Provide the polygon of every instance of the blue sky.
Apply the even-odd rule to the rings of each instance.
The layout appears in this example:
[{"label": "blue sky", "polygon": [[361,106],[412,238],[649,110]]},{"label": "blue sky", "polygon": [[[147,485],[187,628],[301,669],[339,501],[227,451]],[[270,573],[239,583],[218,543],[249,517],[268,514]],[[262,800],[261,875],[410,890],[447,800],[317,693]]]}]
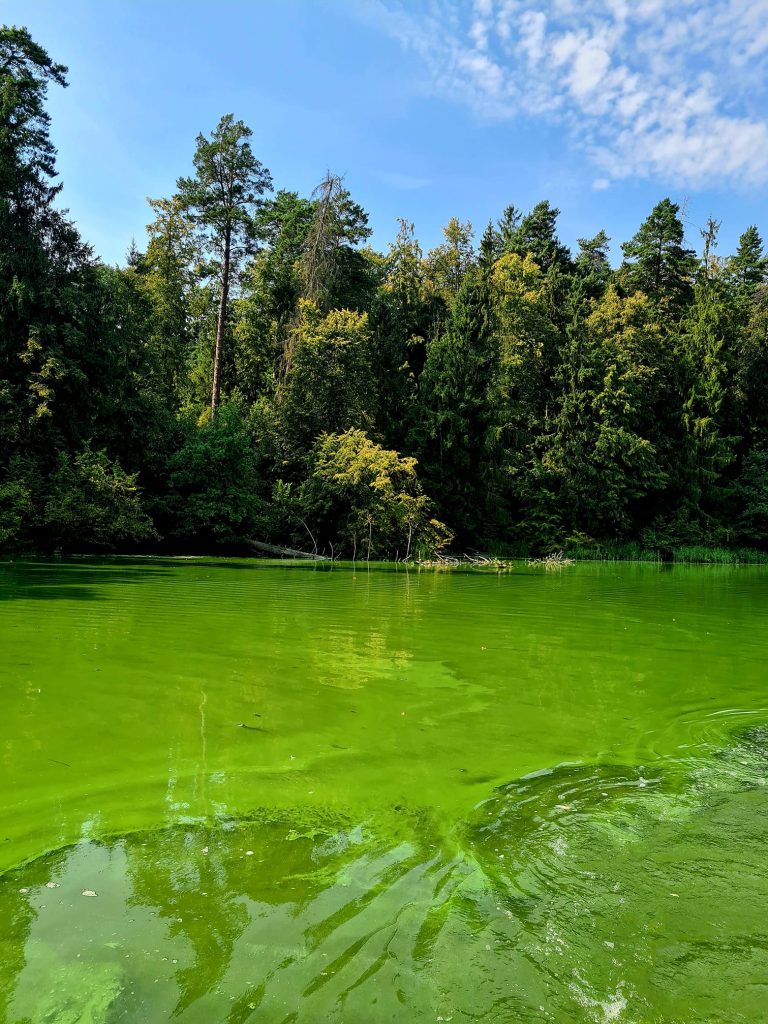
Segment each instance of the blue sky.
[{"label": "blue sky", "polygon": [[668,195],[685,206],[690,243],[699,246],[698,228],[710,214],[721,220],[720,253],[729,253],[745,227],[754,222],[768,238],[768,119],[765,113],[768,51],[768,1],[758,0],[341,0],[91,0],[2,0],[3,22],[26,25],[52,56],[70,67],[70,88],[52,88],[48,99],[66,204],[100,257],[121,263],[133,237],[141,248],[148,216],[145,198],[171,195],[177,176],[189,173],[196,133],[210,131],[223,113],[232,112],[252,127],[254,152],[271,171],[276,185],[308,194],[328,168],[344,175],[351,193],[368,210],[377,248],[394,238],[398,216],[412,220],[425,250],[439,241],[441,226],[453,215],[472,222],[478,233],[510,203],[525,209],[545,197],[561,209],[560,235],[569,245],[604,228],[612,238],[615,257],[657,200]]}]

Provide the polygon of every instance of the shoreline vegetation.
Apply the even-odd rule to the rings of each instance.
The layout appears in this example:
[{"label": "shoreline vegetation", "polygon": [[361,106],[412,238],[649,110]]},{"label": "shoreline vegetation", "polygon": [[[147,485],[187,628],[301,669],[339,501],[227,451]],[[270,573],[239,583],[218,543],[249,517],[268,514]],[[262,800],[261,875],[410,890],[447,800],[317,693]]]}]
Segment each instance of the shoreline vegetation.
[{"label": "shoreline vegetation", "polygon": [[273,546],[271,551],[256,551],[251,548],[235,546],[202,551],[121,551],[54,552],[17,549],[0,551],[0,562],[51,560],[97,560],[167,559],[174,560],[223,559],[263,561],[269,563],[294,562],[331,568],[340,564],[346,566],[398,566],[406,568],[510,571],[517,566],[536,567],[552,570],[587,563],[621,563],[632,564],[745,566],[768,565],[768,552],[758,549],[736,549],[695,546],[682,546],[665,551],[644,549],[632,543],[624,544],[597,545],[591,548],[568,546],[559,551],[540,556],[520,551],[488,554],[422,553],[407,558],[379,559],[351,558],[320,553],[300,552]]},{"label": "shoreline vegetation", "polygon": [[510,205],[481,232],[452,216],[440,244],[425,253],[407,220],[384,251],[371,247],[368,216],[338,176],[328,173],[309,197],[277,187],[251,148],[252,131],[230,113],[190,144],[190,166],[164,197],[149,200],[147,235],[116,268],[100,262],[61,207],[46,103],[48,86],[65,87],[68,74],[22,27],[0,30],[0,551],[233,552],[255,544],[265,554],[282,549],[361,561],[392,559],[449,565],[456,552],[491,552],[490,558],[637,560],[723,564],[768,561],[768,265],[758,227],[746,226],[734,255],[717,253],[719,223],[710,218],[690,244],[678,204],[662,199],[621,248],[622,262],[611,266],[609,237],[603,229],[571,250],[557,235],[558,211],[546,200],[526,212]]}]

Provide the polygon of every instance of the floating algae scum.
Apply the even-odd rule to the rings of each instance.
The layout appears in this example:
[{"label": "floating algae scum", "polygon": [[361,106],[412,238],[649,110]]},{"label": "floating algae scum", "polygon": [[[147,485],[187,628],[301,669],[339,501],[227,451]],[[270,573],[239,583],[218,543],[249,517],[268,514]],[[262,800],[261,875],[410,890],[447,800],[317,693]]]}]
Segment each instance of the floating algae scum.
[{"label": "floating algae scum", "polygon": [[140,559],[0,565],[0,759],[0,1020],[9,1024],[147,1022],[507,1022],[757,1022],[768,1014],[768,647],[765,627],[768,569],[576,564],[557,574],[522,565],[505,575],[201,560]]}]

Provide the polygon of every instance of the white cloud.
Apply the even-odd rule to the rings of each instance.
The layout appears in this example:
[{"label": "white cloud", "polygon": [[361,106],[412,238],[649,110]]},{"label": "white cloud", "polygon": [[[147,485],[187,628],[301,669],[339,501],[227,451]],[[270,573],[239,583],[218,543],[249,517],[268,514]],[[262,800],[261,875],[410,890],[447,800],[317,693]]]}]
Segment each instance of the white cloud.
[{"label": "white cloud", "polygon": [[768,0],[643,0],[420,0],[369,0],[376,6],[378,23],[421,59],[431,89],[438,94],[470,105],[481,117],[504,120],[522,116],[551,118],[567,125],[575,141],[583,145],[601,170],[592,187],[607,188],[611,180],[633,177],[656,177],[693,188],[713,182],[768,184],[768,119],[765,114],[768,84]]},{"label": "white cloud", "polygon": [[602,82],[611,63],[611,59],[607,51],[595,39],[589,39],[579,46],[574,56],[568,80],[572,93],[580,99],[592,93]]},{"label": "white cloud", "polygon": [[[530,64],[538,64],[544,56],[545,52],[546,26],[546,15],[540,11],[527,11],[522,14],[519,23],[519,37],[520,45],[527,55]],[[502,36],[505,40],[510,38],[511,30],[508,21],[504,21],[508,35]]]}]

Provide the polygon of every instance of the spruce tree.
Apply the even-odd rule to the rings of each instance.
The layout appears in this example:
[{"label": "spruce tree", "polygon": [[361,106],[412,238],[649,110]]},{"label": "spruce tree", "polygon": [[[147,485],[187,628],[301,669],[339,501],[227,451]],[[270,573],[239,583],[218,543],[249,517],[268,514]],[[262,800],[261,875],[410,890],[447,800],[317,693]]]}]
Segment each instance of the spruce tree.
[{"label": "spruce tree", "polygon": [[695,253],[684,245],[684,227],[679,215],[679,206],[667,198],[657,204],[632,239],[621,246],[625,259],[623,266],[624,276],[630,290],[644,292],[673,316],[679,315],[692,294],[692,283],[697,265]]},{"label": "spruce tree", "polygon": [[492,312],[489,277],[481,270],[473,270],[461,285],[444,333],[430,345],[420,385],[419,402],[420,442],[418,446],[423,475],[429,492],[439,503],[440,513],[464,542],[478,543],[489,537],[495,516],[493,491],[495,474],[488,457],[489,430],[493,414],[489,389],[497,370],[497,352],[493,337]]},{"label": "spruce tree", "polygon": [[579,252],[574,261],[574,269],[577,275],[583,280],[585,287],[585,293],[596,299],[603,294],[611,275],[611,269],[608,256],[610,240],[604,230],[600,230],[597,235],[590,239],[578,238]]},{"label": "spruce tree", "polygon": [[737,252],[728,262],[728,271],[739,287],[752,289],[765,281],[768,274],[768,261],[764,252],[764,244],[756,226],[752,225],[740,236]]},{"label": "spruce tree", "polygon": [[536,204],[532,211],[521,218],[515,227],[511,221],[502,228],[504,252],[524,257],[529,253],[545,274],[555,264],[561,272],[569,272],[571,268],[571,254],[567,247],[561,243],[556,234],[556,224],[560,211],[545,200]]}]

